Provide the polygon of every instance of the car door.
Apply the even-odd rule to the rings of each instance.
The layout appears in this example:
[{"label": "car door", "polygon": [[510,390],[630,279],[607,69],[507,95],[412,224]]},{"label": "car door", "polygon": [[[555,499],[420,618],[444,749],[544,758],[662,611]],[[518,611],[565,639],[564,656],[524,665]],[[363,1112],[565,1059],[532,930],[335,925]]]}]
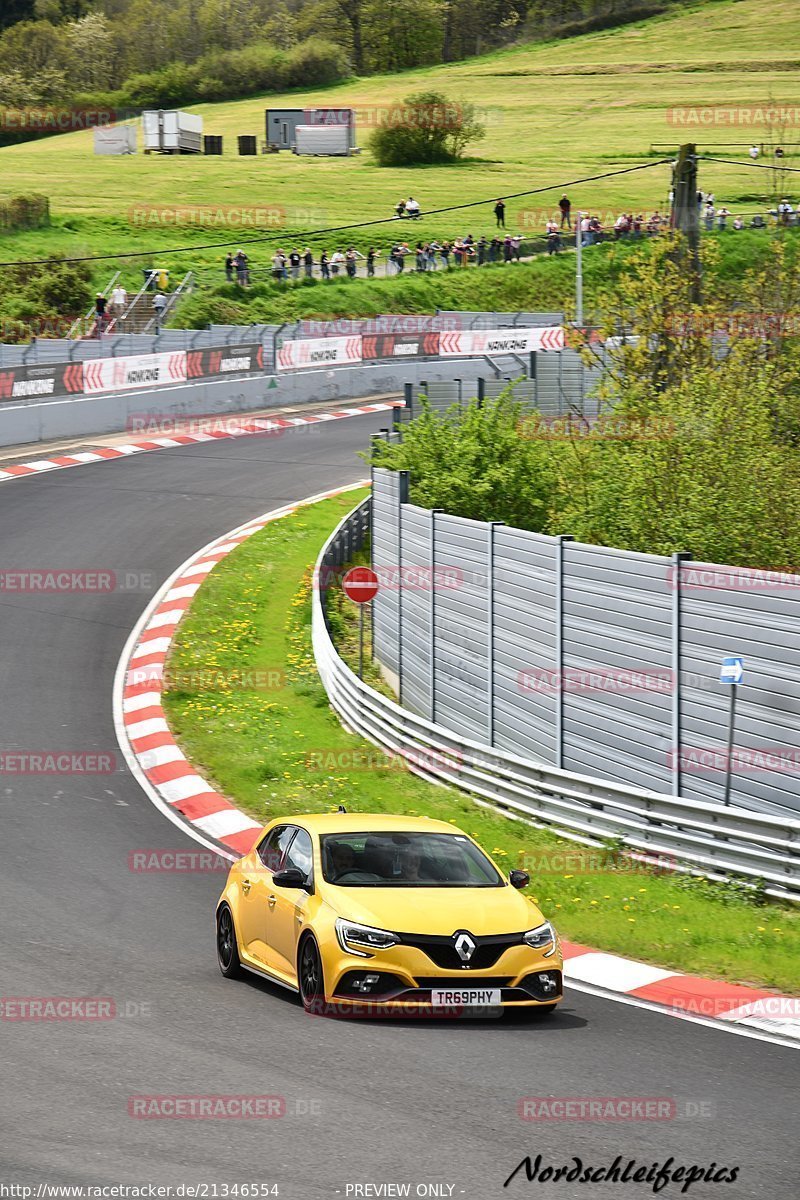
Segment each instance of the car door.
[{"label": "car door", "polygon": [[238,932],[243,950],[257,962],[268,965],[271,958],[267,941],[267,929],[269,910],[269,896],[272,891],[272,873],[280,868],[295,832],[295,826],[277,825],[270,830],[251,854],[243,861],[237,915]]},{"label": "car door", "polygon": [[[267,902],[269,910],[267,936],[272,963],[275,969],[293,979],[296,973],[296,958],[297,944],[305,907],[310,898],[309,892],[302,888],[288,888],[271,886],[268,890]],[[301,871],[305,879],[313,886],[313,856],[312,839],[307,830],[298,827],[284,858],[282,870],[295,869]]]}]

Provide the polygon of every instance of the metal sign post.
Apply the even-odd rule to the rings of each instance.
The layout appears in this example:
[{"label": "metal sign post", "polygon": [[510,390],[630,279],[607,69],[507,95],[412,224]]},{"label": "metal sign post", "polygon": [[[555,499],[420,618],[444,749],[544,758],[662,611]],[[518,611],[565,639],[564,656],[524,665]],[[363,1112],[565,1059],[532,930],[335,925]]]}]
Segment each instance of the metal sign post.
[{"label": "metal sign post", "polygon": [[359,609],[359,638],[358,675],[359,679],[363,679],[364,648],[364,607],[372,602],[379,589],[379,582],[377,574],[370,568],[364,567],[356,567],[347,572],[342,581],[343,590],[350,600],[357,604]]},{"label": "metal sign post", "polygon": [[730,803],[730,798],[732,778],[732,762],[734,738],[736,702],[738,686],[742,681],[744,674],[744,658],[732,656],[724,658],[720,672],[720,682],[729,686],[730,690],[724,794],[723,802],[727,807]]}]

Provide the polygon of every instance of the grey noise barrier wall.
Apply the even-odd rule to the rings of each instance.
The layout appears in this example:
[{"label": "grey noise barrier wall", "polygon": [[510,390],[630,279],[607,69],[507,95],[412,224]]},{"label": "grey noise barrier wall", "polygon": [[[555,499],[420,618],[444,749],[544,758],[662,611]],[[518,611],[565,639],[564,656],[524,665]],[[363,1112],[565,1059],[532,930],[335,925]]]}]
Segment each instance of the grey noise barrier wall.
[{"label": "grey noise barrier wall", "polygon": [[736,702],[732,803],[761,812],[800,814],[800,575],[765,578],[730,567],[618,550],[457,517],[410,504],[407,473],[373,469],[372,562],[385,581],[374,602],[375,655],[399,686],[399,702],[413,713],[470,740],[556,768],[633,787],[716,804],[723,800],[730,690],[718,681],[722,658],[735,654],[744,657],[746,674]]}]

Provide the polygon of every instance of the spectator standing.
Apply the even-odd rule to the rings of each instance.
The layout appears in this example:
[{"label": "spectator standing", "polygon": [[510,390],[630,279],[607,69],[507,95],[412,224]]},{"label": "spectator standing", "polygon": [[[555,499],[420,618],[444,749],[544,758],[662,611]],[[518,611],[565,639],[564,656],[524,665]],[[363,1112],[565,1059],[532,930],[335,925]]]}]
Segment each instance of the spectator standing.
[{"label": "spectator standing", "polygon": [[367,266],[367,276],[372,279],[375,275],[375,260],[379,253],[372,245],[368,250],[366,258]]},{"label": "spectator standing", "polygon": [[291,276],[293,280],[299,280],[302,259],[298,249],[294,248],[289,255],[289,260]]},{"label": "spectator standing", "polygon": [[498,261],[501,251],[501,245],[500,241],[497,237],[493,237],[489,243],[488,258],[489,263],[494,263]]},{"label": "spectator standing", "polygon": [[592,228],[591,220],[587,214],[581,220],[580,224],[581,240],[582,247],[586,247],[591,246],[594,242],[594,231]]},{"label": "spectator standing", "polygon": [[303,258],[304,272],[306,278],[313,278],[313,253],[307,246],[304,251]]},{"label": "spectator standing", "polygon": [[709,199],[706,204],[704,212],[704,222],[706,231],[713,231],[714,223],[714,219],[716,212],[715,208],[711,200]]},{"label": "spectator standing", "polygon": [[152,303],[155,319],[155,328],[156,336],[160,334],[167,305],[167,297],[158,289]]},{"label": "spectator standing", "polygon": [[724,206],[718,210],[717,217],[717,224],[720,231],[726,230],[728,217],[730,216],[730,211]]},{"label": "spectator standing", "polygon": [[569,229],[572,229],[571,218],[571,203],[566,194],[563,194],[559,202],[559,207],[561,214],[561,229],[565,226]]},{"label": "spectator standing", "polygon": [[496,220],[496,228],[505,228],[505,204],[503,199],[498,199],[494,207],[494,213]]},{"label": "spectator standing", "polygon": [[503,241],[503,259],[506,264],[512,261],[512,248],[510,235],[507,235]]},{"label": "spectator standing", "polygon": [[110,302],[111,313],[116,323],[123,317],[127,303],[127,294],[126,290],[121,284],[117,284],[111,293]]},{"label": "spectator standing", "polygon": [[426,261],[427,257],[424,246],[421,242],[418,242],[416,247],[415,260],[416,272],[424,272],[426,269]]},{"label": "spectator standing", "polygon": [[105,296],[101,293],[97,293],[95,300],[95,330],[98,337],[104,333],[107,322],[107,317],[106,313],[107,301]]},{"label": "spectator standing", "polygon": [[234,258],[234,265],[236,272],[237,282],[239,286],[249,286],[249,270],[248,272],[249,261],[248,256],[240,248]]},{"label": "spectator standing", "polygon": [[450,270],[450,256],[453,250],[452,244],[446,240],[442,245],[441,252],[441,257],[444,268]]},{"label": "spectator standing", "polygon": [[436,253],[441,250],[440,244],[434,240],[426,245],[426,269],[430,271],[436,270]]},{"label": "spectator standing", "polygon": [[547,250],[549,256],[558,252],[561,247],[560,227],[554,219],[549,219],[546,224]]},{"label": "spectator standing", "polygon": [[480,266],[486,262],[487,252],[487,239],[482,235],[477,244],[477,265]]},{"label": "spectator standing", "polygon": [[512,235],[511,240],[512,253],[515,261],[521,261],[521,247],[522,239],[521,235]]},{"label": "spectator standing", "polygon": [[331,257],[331,272],[332,276],[337,277],[339,273],[340,266],[345,265],[345,257],[341,249],[337,249]]},{"label": "spectator standing", "polygon": [[326,280],[330,280],[330,268],[329,257],[326,250],[323,250],[320,258],[320,270],[322,279]]},{"label": "spectator standing", "polygon": [[347,274],[349,278],[355,278],[357,273],[357,259],[364,257],[354,247],[350,246],[345,255],[345,265]]},{"label": "spectator standing", "polygon": [[285,258],[282,250],[277,249],[272,258],[272,272],[274,280],[279,281],[283,281],[285,270]]},{"label": "spectator standing", "polygon": [[232,255],[229,251],[225,259],[225,268],[226,280],[229,284],[234,282],[234,260]]}]

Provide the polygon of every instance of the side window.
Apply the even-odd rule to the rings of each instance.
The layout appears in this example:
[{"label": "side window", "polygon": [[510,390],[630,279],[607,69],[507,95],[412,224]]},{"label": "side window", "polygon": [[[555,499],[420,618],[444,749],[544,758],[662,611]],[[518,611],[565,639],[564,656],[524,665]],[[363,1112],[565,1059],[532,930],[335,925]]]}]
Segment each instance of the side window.
[{"label": "side window", "polygon": [[311,837],[305,829],[298,829],[297,834],[291,845],[284,864],[284,869],[294,868],[300,870],[306,880],[311,876],[313,856]]},{"label": "side window", "polygon": [[258,854],[265,867],[272,872],[276,872],[280,867],[294,831],[294,827],[284,825],[273,828],[258,847]]}]

